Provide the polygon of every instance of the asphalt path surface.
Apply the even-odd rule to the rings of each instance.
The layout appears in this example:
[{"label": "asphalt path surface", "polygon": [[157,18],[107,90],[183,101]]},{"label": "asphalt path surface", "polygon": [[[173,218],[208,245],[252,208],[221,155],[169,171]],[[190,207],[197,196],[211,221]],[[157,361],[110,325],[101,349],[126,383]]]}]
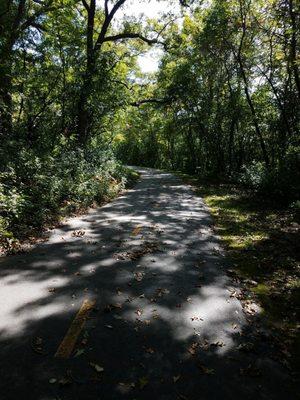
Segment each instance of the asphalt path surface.
[{"label": "asphalt path surface", "polygon": [[[48,241],[37,245],[28,253],[4,257],[0,261],[0,348],[1,376],[0,399],[67,400],[157,399],[161,400],[240,399],[296,399],[289,372],[274,356],[268,334],[260,320],[260,310],[254,306],[250,313],[245,313],[239,297],[239,286],[226,272],[230,265],[213,230],[213,222],[202,199],[194,195],[190,187],[171,174],[151,169],[140,169],[141,178],[137,185],[110,203],[96,209],[92,209],[85,215],[71,218],[51,232]],[[93,307],[74,324],[74,320],[85,301]],[[66,335],[68,356],[63,358],[56,355]],[[71,326],[80,333],[74,346],[74,332],[68,332]]]}]

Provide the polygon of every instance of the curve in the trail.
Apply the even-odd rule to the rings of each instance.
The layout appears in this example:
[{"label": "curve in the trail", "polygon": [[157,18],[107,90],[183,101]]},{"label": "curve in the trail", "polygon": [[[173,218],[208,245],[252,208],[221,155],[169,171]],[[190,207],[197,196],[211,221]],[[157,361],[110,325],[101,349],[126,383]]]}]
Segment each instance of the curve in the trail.
[{"label": "curve in the trail", "polygon": [[[105,206],[92,210],[86,215],[68,219],[62,226],[52,231],[48,241],[35,247],[30,253],[2,258],[0,266],[1,391],[4,399],[28,398],[33,400],[76,399],[178,399],[273,399],[294,398],[290,388],[291,382],[284,368],[272,360],[268,336],[255,317],[247,318],[237,297],[239,289],[226,274],[227,262],[219,242],[212,228],[212,220],[202,199],[194,195],[193,190],[172,174],[150,169],[139,169],[142,177],[136,186]],[[64,337],[72,356],[65,359],[53,356],[60,353]],[[95,301],[98,306],[83,317],[82,311]],[[75,346],[69,336],[80,334]]]}]

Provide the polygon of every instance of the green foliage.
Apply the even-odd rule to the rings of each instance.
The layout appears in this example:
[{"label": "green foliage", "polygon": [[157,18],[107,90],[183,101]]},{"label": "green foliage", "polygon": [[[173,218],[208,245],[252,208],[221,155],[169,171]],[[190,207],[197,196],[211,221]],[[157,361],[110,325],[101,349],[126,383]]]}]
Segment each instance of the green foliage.
[{"label": "green foliage", "polygon": [[265,167],[263,163],[261,162],[253,162],[249,165],[244,167],[242,173],[241,173],[239,178],[239,182],[247,187],[257,190],[261,187],[262,187],[267,172]]},{"label": "green foliage", "polygon": [[286,157],[287,159],[281,164],[271,169],[266,168],[264,164],[260,162],[255,162],[244,168],[239,178],[239,182],[248,188],[252,189],[258,194],[265,197],[271,201],[286,205],[291,205],[294,199],[300,199],[300,164],[296,154],[293,154]]},{"label": "green foliage", "polygon": [[1,173],[0,198],[1,215],[0,224],[2,239],[20,238],[29,231],[50,223],[54,216],[64,215],[77,210],[78,208],[91,206],[94,202],[100,203],[114,197],[125,186],[127,175],[131,182],[133,178],[130,170],[124,169],[115,159],[110,151],[101,151],[97,149],[87,150],[60,151],[54,155],[38,156],[31,151],[20,151],[17,163],[8,165],[6,171]]},{"label": "green foliage", "polygon": [[[156,84],[144,89],[144,97],[152,97],[165,100],[162,104],[144,104],[137,110],[128,110],[129,127],[120,127],[123,140],[116,143],[117,155],[128,164],[138,164],[175,169],[215,181],[229,181],[240,182],[255,192],[283,204],[289,204],[299,199],[299,135],[300,127],[299,88],[297,82],[299,70],[296,58],[291,69],[291,57],[298,52],[292,46],[292,42],[299,44],[299,31],[292,38],[291,2],[280,3],[271,1],[266,2],[237,0],[233,1],[215,1],[193,9],[184,19],[182,29],[171,24],[165,34],[170,51],[164,54],[156,79]],[[298,8],[294,5],[296,22],[300,22]]]}]

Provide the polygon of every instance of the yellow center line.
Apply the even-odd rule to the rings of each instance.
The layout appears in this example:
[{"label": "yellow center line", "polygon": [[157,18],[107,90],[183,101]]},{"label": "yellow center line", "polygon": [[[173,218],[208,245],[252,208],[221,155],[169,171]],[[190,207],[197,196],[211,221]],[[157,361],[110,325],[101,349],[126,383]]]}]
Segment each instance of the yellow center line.
[{"label": "yellow center line", "polygon": [[59,358],[69,358],[73,350],[79,335],[83,328],[86,320],[90,312],[93,308],[95,304],[94,300],[85,299],[82,304],[81,307],[77,313],[68,330],[57,350],[54,357]]}]

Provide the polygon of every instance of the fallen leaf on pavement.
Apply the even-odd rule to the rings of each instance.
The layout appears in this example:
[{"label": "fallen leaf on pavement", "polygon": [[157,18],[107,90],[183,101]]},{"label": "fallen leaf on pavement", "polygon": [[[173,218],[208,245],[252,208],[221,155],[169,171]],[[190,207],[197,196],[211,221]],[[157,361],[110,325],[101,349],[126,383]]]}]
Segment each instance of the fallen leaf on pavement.
[{"label": "fallen leaf on pavement", "polygon": [[83,354],[85,351],[84,349],[77,349],[74,355],[74,357],[77,357]]},{"label": "fallen leaf on pavement", "polygon": [[120,303],[116,303],[112,304],[109,304],[104,307],[104,312],[110,312],[114,309],[120,309],[122,308],[122,304]]},{"label": "fallen leaf on pavement", "polygon": [[192,319],[190,320],[195,321],[200,321],[198,320],[203,321],[203,319],[199,317],[195,316],[190,318]]},{"label": "fallen leaf on pavement", "polygon": [[195,354],[198,347],[199,347],[199,343],[195,342],[194,343],[193,342],[189,348],[188,347],[188,352],[193,355]]},{"label": "fallen leaf on pavement", "polygon": [[58,382],[59,384],[63,386],[66,385],[67,385],[72,383],[71,379],[67,377],[62,377],[64,378],[60,378]]},{"label": "fallen leaf on pavement", "polygon": [[145,351],[150,354],[154,354],[155,352],[155,350],[153,348],[149,347],[150,348],[146,348]]},{"label": "fallen leaf on pavement", "polygon": [[256,367],[251,364],[250,364],[245,368],[240,368],[240,375],[244,375],[252,377],[257,377],[261,376],[262,373],[260,369]]},{"label": "fallen leaf on pavement", "polygon": [[134,275],[135,280],[139,282],[142,281],[143,277],[144,277],[144,273],[140,272],[135,272]]},{"label": "fallen leaf on pavement", "polygon": [[132,389],[136,387],[134,386],[136,386],[134,382],[128,383],[123,382],[119,382],[118,384],[122,392],[125,393],[131,390]]},{"label": "fallen leaf on pavement", "polygon": [[81,237],[85,235],[85,231],[81,230],[77,230],[79,231],[73,231],[72,236],[75,237]]},{"label": "fallen leaf on pavement", "polygon": [[212,375],[216,372],[214,371],[216,370],[208,368],[203,365],[199,363],[198,365],[198,369],[199,368],[201,373],[204,374],[208,375]]},{"label": "fallen leaf on pavement", "polygon": [[90,365],[92,367],[98,372],[99,372],[99,373],[104,371],[104,368],[97,364],[91,362]]},{"label": "fallen leaf on pavement", "polygon": [[178,394],[178,399],[181,400],[187,400],[189,399],[185,396],[181,394]]},{"label": "fallen leaf on pavement", "polygon": [[224,342],[218,341],[216,342],[214,342],[209,345],[212,347],[221,347],[225,346]]},{"label": "fallen leaf on pavement", "polygon": [[250,352],[254,350],[254,344],[250,342],[248,342],[240,344],[237,348],[238,350],[246,352]]},{"label": "fallen leaf on pavement", "polygon": [[148,384],[148,380],[147,377],[143,377],[139,379],[139,385],[140,389],[142,389]]}]

